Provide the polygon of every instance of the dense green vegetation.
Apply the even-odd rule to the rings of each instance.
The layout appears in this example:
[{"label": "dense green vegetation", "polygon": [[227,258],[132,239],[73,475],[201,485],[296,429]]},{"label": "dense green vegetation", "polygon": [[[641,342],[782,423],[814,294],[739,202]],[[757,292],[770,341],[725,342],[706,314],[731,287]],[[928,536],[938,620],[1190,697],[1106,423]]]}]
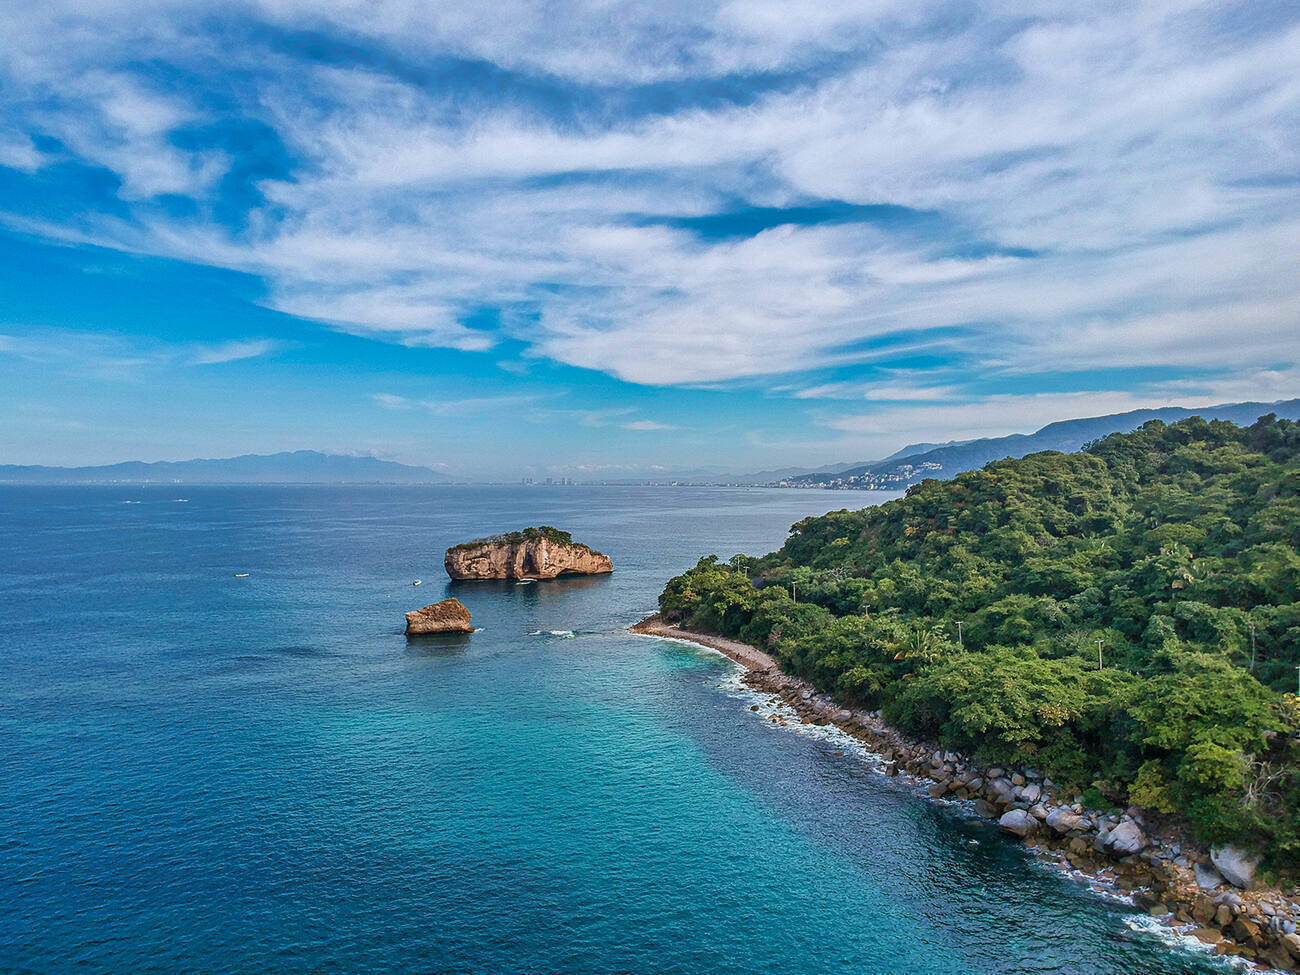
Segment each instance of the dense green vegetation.
[{"label": "dense green vegetation", "polygon": [[1296,697],[1300,636],[1300,424],[1269,416],[1247,428],[1195,418],[1167,426],[1155,420],[1133,433],[1112,435],[1073,454],[1047,452],[995,463],[945,482],[925,481],[894,502],[858,511],[841,511],[797,523],[783,549],[762,558],[707,559],[669,583],[659,602],[666,618],[768,647],[788,670],[862,707],[883,708],[887,719],[913,734],[995,761],[1031,763],[1097,804],[1136,805],[1180,817],[1204,842],[1231,840],[1266,851],[1275,869],[1300,870],[1300,716]]},{"label": "dense green vegetation", "polygon": [[[488,543],[517,544],[536,539],[545,539],[556,544],[574,545],[572,534],[554,527],[543,525],[544,526],[529,527],[522,530],[487,537],[456,545],[453,549],[469,548]],[[584,544],[583,548],[590,548]]]}]

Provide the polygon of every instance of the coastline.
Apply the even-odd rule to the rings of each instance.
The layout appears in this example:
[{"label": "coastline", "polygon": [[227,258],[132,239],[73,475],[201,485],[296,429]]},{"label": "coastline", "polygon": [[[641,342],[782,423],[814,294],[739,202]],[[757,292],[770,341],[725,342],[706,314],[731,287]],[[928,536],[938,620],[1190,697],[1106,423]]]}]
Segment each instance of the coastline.
[{"label": "coastline", "polygon": [[720,636],[689,631],[664,622],[657,613],[629,627],[630,631],[640,634],[680,640],[705,646],[720,652],[749,671],[780,671],[780,667],[773,657],[751,645]]},{"label": "coastline", "polygon": [[[1232,956],[1265,969],[1300,971],[1300,889],[1289,893],[1248,884],[1244,888],[1228,883],[1212,863],[1208,852],[1197,847],[1172,825],[1134,807],[1119,815],[1084,808],[1078,798],[1059,795],[1054,783],[1036,770],[988,767],[933,744],[912,740],[883,720],[879,713],[845,708],[809,683],[785,674],[774,657],[747,643],[671,625],[655,614],[627,628],[632,633],[693,643],[719,652],[746,669],[740,681],[750,689],[794,710],[797,723],[834,726],[880,757],[882,774],[915,782],[933,802],[973,801],[975,814],[998,825],[1003,834],[1019,841],[1041,860],[1077,878],[1114,889],[1154,921],[1183,939],[1193,939],[1218,955]],[[768,719],[785,726],[788,720],[772,713]]]}]

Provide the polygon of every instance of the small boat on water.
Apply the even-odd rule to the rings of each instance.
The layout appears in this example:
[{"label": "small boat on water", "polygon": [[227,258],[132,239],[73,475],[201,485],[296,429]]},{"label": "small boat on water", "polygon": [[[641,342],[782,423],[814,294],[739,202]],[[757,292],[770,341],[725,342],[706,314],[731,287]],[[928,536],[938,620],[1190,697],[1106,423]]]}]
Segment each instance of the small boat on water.
[{"label": "small boat on water", "polygon": [[413,580],[412,585],[417,587],[421,585],[422,585],[422,581],[420,580]]},{"label": "small boat on water", "polygon": [[245,578],[249,577],[249,573],[245,572],[246,573],[236,573],[235,576],[237,578]]}]

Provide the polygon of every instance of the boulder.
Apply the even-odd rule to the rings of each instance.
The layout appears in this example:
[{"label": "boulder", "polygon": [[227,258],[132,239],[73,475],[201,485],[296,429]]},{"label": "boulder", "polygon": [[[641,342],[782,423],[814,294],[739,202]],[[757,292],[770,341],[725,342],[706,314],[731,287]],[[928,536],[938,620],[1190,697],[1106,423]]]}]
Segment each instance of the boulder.
[{"label": "boulder", "polygon": [[1293,967],[1293,960],[1288,950],[1278,943],[1262,950],[1261,955],[1274,969],[1285,970]]},{"label": "boulder", "polygon": [[1231,929],[1234,939],[1253,948],[1258,948],[1263,944],[1262,933],[1259,925],[1244,916],[1238,916],[1232,923]]},{"label": "boulder", "polygon": [[569,533],[545,526],[477,540],[454,546],[446,551],[443,564],[453,580],[520,579],[551,579],[561,575],[582,575],[610,573],[613,566],[608,556],[573,541]]},{"label": "boulder", "polygon": [[1108,850],[1117,855],[1124,856],[1140,852],[1147,844],[1147,839],[1135,822],[1126,819],[1109,832],[1105,840],[1105,844]]},{"label": "boulder", "polygon": [[1046,818],[1046,824],[1057,833],[1064,835],[1074,832],[1086,830],[1089,825],[1087,820],[1064,807],[1060,807],[1051,811]]},{"label": "boulder", "polygon": [[1193,868],[1198,887],[1203,891],[1212,891],[1222,886],[1224,879],[1218,870],[1213,865],[1197,862]]},{"label": "boulder", "polygon": [[1023,839],[1035,831],[1039,822],[1025,810],[1014,809],[1005,813],[999,820],[998,826],[1002,831],[1016,836]]},{"label": "boulder", "polygon": [[1239,888],[1248,889],[1253,882],[1255,873],[1259,864],[1259,859],[1233,846],[1212,847],[1211,858],[1213,864],[1228,882]]},{"label": "boulder", "polygon": [[990,799],[1003,805],[1008,805],[1015,801],[1014,789],[1006,778],[996,778],[991,781],[986,789],[986,793]]},{"label": "boulder", "polygon": [[1300,962],[1300,935],[1293,933],[1282,935],[1281,942],[1296,961]]},{"label": "boulder", "polygon": [[1038,802],[1042,795],[1042,790],[1040,785],[1035,783],[1025,786],[1021,794],[1021,798],[1032,805]]},{"label": "boulder", "polygon": [[411,636],[451,633],[466,633],[473,632],[474,628],[471,623],[471,615],[467,608],[456,598],[449,598],[405,614],[406,622],[406,635]]}]

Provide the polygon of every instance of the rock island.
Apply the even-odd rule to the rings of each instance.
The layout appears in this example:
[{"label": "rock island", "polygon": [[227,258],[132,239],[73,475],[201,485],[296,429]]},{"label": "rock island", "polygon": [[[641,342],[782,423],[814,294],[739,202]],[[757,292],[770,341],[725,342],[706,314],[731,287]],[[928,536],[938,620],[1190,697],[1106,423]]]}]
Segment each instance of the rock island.
[{"label": "rock island", "polygon": [[473,631],[470,612],[459,600],[453,597],[405,614],[406,622],[406,635],[411,636],[451,633],[468,633]]},{"label": "rock island", "polygon": [[524,579],[551,579],[561,575],[584,575],[609,573],[613,569],[609,557],[583,544],[574,542],[571,534],[549,526],[540,526],[463,543],[447,549],[444,562],[446,570],[453,580]]}]

